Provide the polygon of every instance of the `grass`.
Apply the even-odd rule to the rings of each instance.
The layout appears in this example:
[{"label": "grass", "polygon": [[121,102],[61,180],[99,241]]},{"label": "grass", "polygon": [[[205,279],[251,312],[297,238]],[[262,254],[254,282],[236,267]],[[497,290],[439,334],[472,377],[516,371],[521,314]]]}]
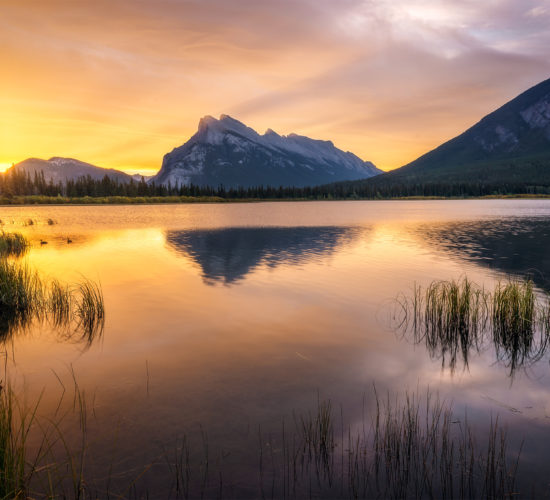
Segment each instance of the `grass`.
[{"label": "grass", "polygon": [[499,361],[503,362],[510,370],[511,376],[518,367],[524,367],[540,359],[546,350],[550,337],[550,298],[539,296],[535,293],[533,282],[529,280],[511,280],[505,283],[498,283],[492,292],[466,279],[457,280],[432,282],[425,288],[415,285],[412,297],[400,296],[397,300],[399,318],[396,328],[405,335],[412,334],[415,343],[424,343],[432,357],[441,357],[442,366],[454,370],[460,361],[467,368],[470,354],[482,350],[490,341],[493,345]]},{"label": "grass", "polygon": [[43,296],[43,284],[36,273],[29,269],[27,265],[18,262],[0,258],[0,341],[9,338],[14,331],[24,329],[33,317],[41,317],[44,305]]},{"label": "grass", "polygon": [[[164,196],[136,197],[116,196],[94,197],[87,196],[81,197],[52,196],[38,195],[25,195],[5,196],[0,195],[0,205],[61,205],[74,204],[78,205],[111,204],[144,204],[187,203],[239,203],[262,202],[286,202],[309,201],[374,201],[375,197],[365,198],[356,197],[340,198],[333,196],[325,198],[225,198],[213,196]],[[378,198],[382,200],[409,201],[438,200],[488,199],[550,199],[550,194],[525,194],[510,194],[475,196],[404,196],[386,197]]]},{"label": "grass", "polygon": [[77,297],[75,315],[77,320],[78,328],[83,334],[90,344],[98,333],[103,331],[105,319],[105,311],[103,294],[99,285],[87,279],[78,284],[76,290]]},{"label": "grass", "polygon": [[[316,414],[299,418],[296,434],[283,436],[269,448],[277,447],[282,461],[273,464],[270,475],[264,470],[262,476],[265,486],[261,491],[273,497],[324,498],[505,498],[516,494],[516,478],[519,455],[510,454],[507,434],[497,418],[491,420],[479,443],[475,437],[479,430],[470,425],[467,419],[458,420],[450,405],[440,401],[438,396],[428,390],[425,395],[405,393],[403,397],[392,400],[389,395],[384,401],[374,392],[376,407],[370,418],[364,417],[358,430],[346,429],[336,421],[330,401],[319,402]],[[337,438],[338,426],[341,433]]]},{"label": "grass", "polygon": [[20,233],[8,233],[3,231],[0,234],[0,257],[11,256],[21,256],[27,251],[29,247],[29,243],[27,239]]},{"label": "grass", "polygon": [[26,459],[25,438],[27,434],[27,425],[23,422],[16,424],[16,415],[17,409],[15,403],[15,399],[11,387],[3,387],[0,393],[0,498],[25,498],[26,468]]},{"label": "grass", "polygon": [[[516,483],[521,450],[511,453],[507,432],[496,417],[485,426],[473,427],[466,417],[458,420],[451,405],[443,402],[432,391],[382,398],[374,391],[371,401],[375,403],[370,416],[364,415],[360,426],[344,428],[342,409],[336,417],[331,401],[318,401],[315,411],[295,417],[295,428],[282,426],[280,433],[259,434],[256,474],[252,463],[245,479],[253,489],[231,490],[235,480],[227,474],[224,461],[243,456],[242,446],[235,450],[235,456],[227,449],[218,456],[202,426],[195,435],[174,438],[175,452],[168,451],[131,472],[119,469],[116,462],[103,465],[107,475],[92,476],[87,464],[93,462],[91,440],[96,417],[73,373],[74,394],[65,399],[66,387],[53,417],[42,417],[38,411],[40,402],[31,407],[22,407],[10,385],[0,396],[0,498],[158,498],[160,493],[150,489],[150,480],[161,477],[166,487],[166,498],[217,498],[242,496],[266,498],[505,498],[519,494]],[[32,431],[35,445],[29,446],[29,437]],[[255,446],[244,438],[244,446]],[[254,490],[255,474],[259,480]]]},{"label": "grass", "polygon": [[[237,201],[251,201],[249,200],[230,200],[213,196],[201,196],[197,197],[183,196],[149,197],[130,197],[118,196],[96,197],[84,196],[86,197],[74,197],[31,195],[22,195],[12,197],[0,196],[0,205],[33,205],[37,204],[56,205],[73,205],[90,204],[94,205],[101,204],[149,204],[194,203],[228,202]],[[33,224],[30,218],[26,225]]]},{"label": "grass", "polygon": [[57,280],[42,280],[37,272],[32,270],[24,263],[0,258],[0,340],[7,341],[34,321],[48,320],[55,328],[62,329],[72,338],[76,336],[90,344],[103,333],[105,318],[105,309],[103,295],[99,285],[89,280],[85,279],[73,287],[61,283]]},{"label": "grass", "polygon": [[60,327],[67,324],[71,320],[72,300],[72,294],[69,286],[61,283],[57,280],[52,280],[49,287],[48,307],[48,311],[51,316],[54,325]]}]

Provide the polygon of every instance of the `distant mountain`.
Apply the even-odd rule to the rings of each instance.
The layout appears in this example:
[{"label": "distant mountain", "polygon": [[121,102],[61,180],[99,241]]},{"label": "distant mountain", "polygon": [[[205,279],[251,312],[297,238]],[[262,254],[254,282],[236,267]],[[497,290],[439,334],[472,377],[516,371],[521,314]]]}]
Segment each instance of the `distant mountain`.
[{"label": "distant mountain", "polygon": [[39,173],[43,172],[44,176],[47,181],[53,180],[54,183],[63,182],[67,180],[75,180],[80,177],[85,176],[89,176],[96,180],[101,180],[106,175],[115,180],[122,182],[129,182],[131,177],[123,172],[113,169],[107,169],[99,167],[74,159],[68,158],[54,157],[47,160],[34,158],[30,158],[14,165],[9,170],[28,173],[33,177],[35,172]]},{"label": "distant mountain", "polygon": [[137,174],[138,173],[131,175],[131,177],[134,181],[141,182],[142,178],[143,178],[145,182],[147,182],[155,175],[147,175]]},{"label": "distant mountain", "polygon": [[332,142],[312,139],[294,134],[282,136],[270,129],[262,135],[238,121],[226,115],[221,115],[219,120],[207,115],[199,121],[198,131],[186,143],[165,155],[161,169],[152,181],[158,184],[186,185],[191,184],[216,187],[222,183],[225,187],[276,186],[310,186],[345,180],[363,179],[382,173],[372,163],[363,161],[352,153],[343,151],[335,147]]},{"label": "distant mountain", "polygon": [[524,183],[550,185],[550,78],[531,88],[484,118],[475,125],[460,135],[404,166],[373,179],[369,184],[378,185],[404,183],[491,183],[503,185],[507,183]]}]

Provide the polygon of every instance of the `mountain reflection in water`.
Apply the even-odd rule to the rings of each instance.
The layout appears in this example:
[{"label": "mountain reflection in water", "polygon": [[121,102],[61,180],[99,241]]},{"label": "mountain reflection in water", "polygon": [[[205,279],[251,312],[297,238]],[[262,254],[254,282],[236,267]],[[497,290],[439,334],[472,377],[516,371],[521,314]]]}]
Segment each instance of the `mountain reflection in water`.
[{"label": "mountain reflection in water", "polygon": [[318,226],[320,227],[253,227],[182,231],[167,231],[165,234],[167,245],[177,252],[190,256],[201,268],[203,277],[206,283],[211,284],[218,282],[233,284],[243,279],[259,265],[274,267],[282,265],[299,265],[334,253],[337,248],[353,240],[369,229],[354,227]]},{"label": "mountain reflection in water", "polygon": [[550,220],[546,218],[511,218],[491,219],[434,224],[423,224],[415,228],[415,232],[427,243],[454,256],[515,276],[532,279],[536,285],[546,290],[550,290],[550,235]]}]

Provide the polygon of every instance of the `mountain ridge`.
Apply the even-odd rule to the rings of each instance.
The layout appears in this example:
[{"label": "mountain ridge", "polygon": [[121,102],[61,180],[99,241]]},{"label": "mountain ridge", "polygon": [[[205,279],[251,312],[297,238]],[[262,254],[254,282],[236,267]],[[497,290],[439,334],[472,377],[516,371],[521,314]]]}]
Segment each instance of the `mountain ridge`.
[{"label": "mountain ridge", "polygon": [[[416,182],[519,182],[522,173],[525,177],[532,175],[550,183],[550,168],[541,176],[540,162],[550,163],[550,78],[528,89],[482,118],[467,130],[402,167],[385,173],[370,182],[374,184],[403,182],[407,183]],[[524,172],[513,172],[519,168],[525,168]]]},{"label": "mountain ridge", "polygon": [[46,181],[50,183],[50,180],[55,184],[69,180],[75,180],[84,176],[89,176],[96,180],[101,180],[106,175],[114,180],[121,182],[130,182],[131,176],[119,170],[99,167],[73,158],[68,158],[55,156],[46,160],[38,158],[29,158],[18,163],[9,168],[7,172],[11,171],[19,173],[23,172],[33,176],[42,172]]},{"label": "mountain ridge", "polygon": [[319,185],[332,181],[361,179],[382,173],[370,162],[365,162],[352,153],[343,151],[335,147],[332,141],[317,140],[296,134],[280,135],[270,128],[262,135],[243,123],[223,113],[218,119],[208,115],[200,119],[197,131],[188,141],[165,155],[161,169],[152,181],[159,184],[193,184],[203,186],[249,187],[262,185],[299,187]]}]

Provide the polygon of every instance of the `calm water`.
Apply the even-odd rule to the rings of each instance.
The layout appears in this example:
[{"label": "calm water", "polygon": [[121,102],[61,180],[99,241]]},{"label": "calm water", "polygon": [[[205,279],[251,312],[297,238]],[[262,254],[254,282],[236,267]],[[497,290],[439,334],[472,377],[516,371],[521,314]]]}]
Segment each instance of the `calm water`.
[{"label": "calm water", "polygon": [[[462,416],[465,410],[481,430],[498,413],[515,447],[524,439],[523,463],[544,490],[550,417],[550,369],[547,355],[514,371],[488,346],[471,353],[467,361],[459,359],[452,370],[440,351],[429,349],[393,328],[392,307],[396,295],[411,292],[415,284],[465,276],[488,287],[511,276],[532,278],[541,293],[550,288],[550,201],[456,201],[275,203],[212,205],[0,208],[3,230],[24,232],[34,244],[25,259],[45,275],[75,283],[82,275],[101,282],[108,316],[103,337],[88,348],[39,325],[7,345],[7,370],[26,400],[33,403],[42,393],[39,414],[48,417],[55,412],[65,387],[64,406],[72,406],[73,375],[85,395],[90,414],[87,465],[99,479],[106,475],[105,463],[115,468],[117,481],[135,478],[146,464],[153,464],[139,485],[159,492],[170,486],[162,465],[183,437],[206,435],[210,452],[209,481],[217,485],[219,470],[223,470],[227,496],[258,495],[257,478],[258,433],[278,433],[284,420],[290,426],[294,415],[313,410],[319,400],[329,399],[352,428],[373,406],[372,387],[395,394],[432,388]],[[67,416],[67,439],[77,441],[78,429]],[[192,450],[191,460],[205,442],[202,436]]]}]

